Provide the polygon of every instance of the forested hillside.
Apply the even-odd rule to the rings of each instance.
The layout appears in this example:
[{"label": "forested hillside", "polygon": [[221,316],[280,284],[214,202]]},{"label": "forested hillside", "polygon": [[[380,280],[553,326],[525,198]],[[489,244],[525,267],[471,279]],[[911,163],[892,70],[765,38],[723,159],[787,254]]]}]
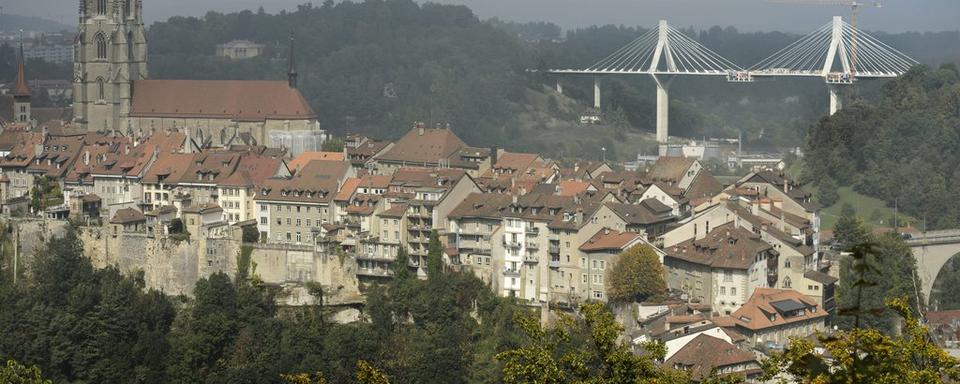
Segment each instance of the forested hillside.
[{"label": "forested hillside", "polygon": [[820,120],[812,129],[806,143],[805,178],[810,181],[852,186],[861,193],[881,198],[892,207],[896,201],[900,209],[911,216],[926,221],[927,228],[955,228],[960,222],[960,208],[956,204],[956,196],[960,195],[960,74],[956,65],[945,65],[938,69],[916,68],[903,77],[888,83],[883,87],[879,100],[848,105],[834,116]]},{"label": "forested hillside", "polygon": [[[566,97],[558,96],[542,85],[552,85],[556,80],[525,69],[579,67],[593,63],[646,31],[635,27],[600,26],[562,32],[555,25],[541,22],[525,24],[495,20],[482,21],[466,7],[398,1],[328,2],[320,6],[303,5],[295,11],[276,15],[247,11],[230,14],[209,13],[203,19],[178,17],[152,25],[149,31],[151,76],[161,78],[282,79],[285,75],[289,31],[295,32],[302,91],[317,111],[324,127],[336,133],[363,132],[388,138],[398,137],[413,121],[448,122],[468,142],[475,145],[505,144],[512,149],[538,151],[554,156],[598,157],[600,146],[608,148],[608,158],[630,159],[637,152],[649,148],[649,135],[654,129],[654,87],[647,76],[604,78],[603,107],[608,125],[600,127],[578,127],[574,122],[585,108],[592,105],[591,78],[564,78]],[[671,134],[684,137],[736,137],[741,131],[750,143],[780,148],[798,146],[808,127],[826,111],[826,90],[821,81],[780,79],[749,84],[729,84],[723,79],[676,79],[671,87]],[[683,31],[712,49],[746,67],[792,42],[799,36],[777,32],[742,33],[731,27]],[[938,51],[941,57],[960,53],[956,33],[888,35],[907,53],[926,59]],[[269,45],[267,56],[242,62],[214,57],[215,45],[235,39],[249,39]],[[860,94],[870,98],[879,84],[865,81]]]}]

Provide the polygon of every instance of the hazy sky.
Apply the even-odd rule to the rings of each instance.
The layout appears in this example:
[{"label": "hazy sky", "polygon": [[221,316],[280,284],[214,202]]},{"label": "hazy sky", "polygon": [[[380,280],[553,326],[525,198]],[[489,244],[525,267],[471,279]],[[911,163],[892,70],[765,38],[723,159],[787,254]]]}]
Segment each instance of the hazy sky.
[{"label": "hazy sky", "polygon": [[[789,3],[825,1],[832,0],[433,0],[437,2],[468,5],[482,18],[493,17],[521,21],[552,21],[566,28],[598,24],[653,25],[659,19],[668,19],[672,25],[679,27],[691,26],[703,28],[715,25],[736,27],[742,31],[775,30],[798,32],[807,32],[827,23],[832,15],[850,16],[850,8],[843,6],[795,4]],[[895,32],[908,31],[935,31],[960,29],[960,0],[882,0],[882,7],[863,6],[860,10],[860,24],[863,29]],[[209,10],[232,11],[257,8],[262,5],[269,12],[292,8],[309,0],[144,0],[147,22],[162,20],[174,15],[201,15]],[[0,5],[5,13],[39,16],[71,24],[76,23],[77,0],[0,0]],[[860,0],[869,4],[875,4],[870,0]],[[314,5],[323,0],[313,0]]]}]

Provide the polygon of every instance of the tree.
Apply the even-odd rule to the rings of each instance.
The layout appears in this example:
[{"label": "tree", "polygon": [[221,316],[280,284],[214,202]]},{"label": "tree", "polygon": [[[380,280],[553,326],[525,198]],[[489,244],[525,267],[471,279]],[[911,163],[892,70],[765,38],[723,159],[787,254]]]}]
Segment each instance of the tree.
[{"label": "tree", "polygon": [[838,187],[836,182],[831,176],[824,176],[819,183],[817,193],[817,199],[825,208],[833,205],[839,200]]},{"label": "tree", "polygon": [[909,248],[897,234],[888,233],[866,242],[859,243],[847,248],[851,255],[841,259],[839,284],[836,299],[839,311],[834,323],[844,329],[865,328],[895,334],[898,325],[895,312],[888,309],[884,304],[884,297],[907,297],[911,308],[917,308],[922,299],[916,292],[915,282],[919,281],[916,270],[916,262]]},{"label": "tree", "polygon": [[386,375],[382,372],[374,367],[365,360],[358,360],[357,365],[357,374],[356,372],[357,381],[362,384],[389,384],[389,381]]},{"label": "tree", "polygon": [[409,256],[405,248],[406,247],[399,247],[395,260],[393,264],[393,274],[395,280],[405,280],[411,277],[410,269],[409,264],[410,263]]},{"label": "tree", "polygon": [[655,250],[647,244],[638,244],[622,252],[608,271],[607,282],[607,291],[610,300],[620,302],[643,301],[655,296],[665,294],[667,290],[664,269]]},{"label": "tree", "polygon": [[321,147],[322,151],[329,152],[342,152],[344,149],[344,142],[342,139],[332,138],[327,139],[329,140],[324,141]]},{"label": "tree", "polygon": [[834,227],[834,240],[839,246],[842,251],[854,245],[869,242],[871,238],[870,228],[858,217],[854,214],[844,213],[838,220]]},{"label": "tree", "polygon": [[442,256],[443,252],[443,248],[439,238],[438,232],[432,229],[428,246],[427,265],[427,271],[428,279],[433,280],[437,280],[442,276],[443,270],[443,261]]},{"label": "tree", "polygon": [[255,225],[250,225],[242,227],[242,241],[245,243],[258,243],[260,240],[260,233]]},{"label": "tree", "polygon": [[563,314],[555,327],[544,329],[534,316],[519,316],[516,321],[527,336],[528,341],[519,347],[502,352],[495,358],[504,361],[504,383],[634,383],[645,382],[668,383],[689,383],[689,374],[658,366],[654,363],[665,356],[666,350],[663,345],[655,342],[645,344],[646,353],[636,355],[627,344],[618,341],[623,330],[612,314],[599,303],[588,303],[579,307],[582,318],[576,319]]},{"label": "tree", "polygon": [[764,380],[771,380],[777,377],[783,382],[820,383],[941,383],[945,379],[952,381],[960,380],[960,362],[933,343],[928,331],[913,315],[907,299],[895,298],[886,301],[886,305],[902,317],[905,330],[903,336],[889,337],[876,330],[857,328],[847,331],[840,331],[831,336],[818,335],[819,340],[826,352],[820,353],[816,351],[814,343],[806,338],[792,337],[785,351],[763,361]]},{"label": "tree", "polygon": [[0,366],[0,383],[9,384],[51,384],[52,381],[44,379],[39,368],[35,366],[27,367],[14,360],[8,360],[5,366]]}]

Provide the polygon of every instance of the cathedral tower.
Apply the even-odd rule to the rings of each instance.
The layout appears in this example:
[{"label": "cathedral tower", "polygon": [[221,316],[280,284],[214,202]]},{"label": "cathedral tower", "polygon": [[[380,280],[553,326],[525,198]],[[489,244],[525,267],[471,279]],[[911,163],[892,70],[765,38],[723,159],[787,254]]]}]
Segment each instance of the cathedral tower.
[{"label": "cathedral tower", "polygon": [[147,51],[145,30],[142,19],[142,0],[79,0],[79,32],[75,41],[74,58],[74,121],[89,131],[128,131],[130,127],[127,118],[130,110],[133,90],[133,81],[145,79],[147,75],[146,60]]},{"label": "cathedral tower", "polygon": [[25,77],[25,58],[23,52],[22,32],[21,32],[18,55],[16,60],[17,72],[14,93],[14,114],[16,122],[25,123],[31,122],[31,93]]}]

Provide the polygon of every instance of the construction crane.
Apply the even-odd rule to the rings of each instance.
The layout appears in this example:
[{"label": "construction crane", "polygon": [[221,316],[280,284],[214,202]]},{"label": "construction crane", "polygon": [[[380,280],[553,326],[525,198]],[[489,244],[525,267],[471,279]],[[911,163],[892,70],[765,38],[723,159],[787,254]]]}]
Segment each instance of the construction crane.
[{"label": "construction crane", "polygon": [[[850,55],[851,67],[851,71],[850,75],[852,80],[856,76],[857,68],[857,46],[858,42],[857,35],[858,32],[857,23],[858,12],[860,7],[867,4],[853,0],[767,0],[768,2],[788,4],[832,5],[849,6],[851,9],[851,23],[852,28],[851,37],[851,50]],[[876,1],[869,4],[877,8],[882,8],[882,3]]]}]

